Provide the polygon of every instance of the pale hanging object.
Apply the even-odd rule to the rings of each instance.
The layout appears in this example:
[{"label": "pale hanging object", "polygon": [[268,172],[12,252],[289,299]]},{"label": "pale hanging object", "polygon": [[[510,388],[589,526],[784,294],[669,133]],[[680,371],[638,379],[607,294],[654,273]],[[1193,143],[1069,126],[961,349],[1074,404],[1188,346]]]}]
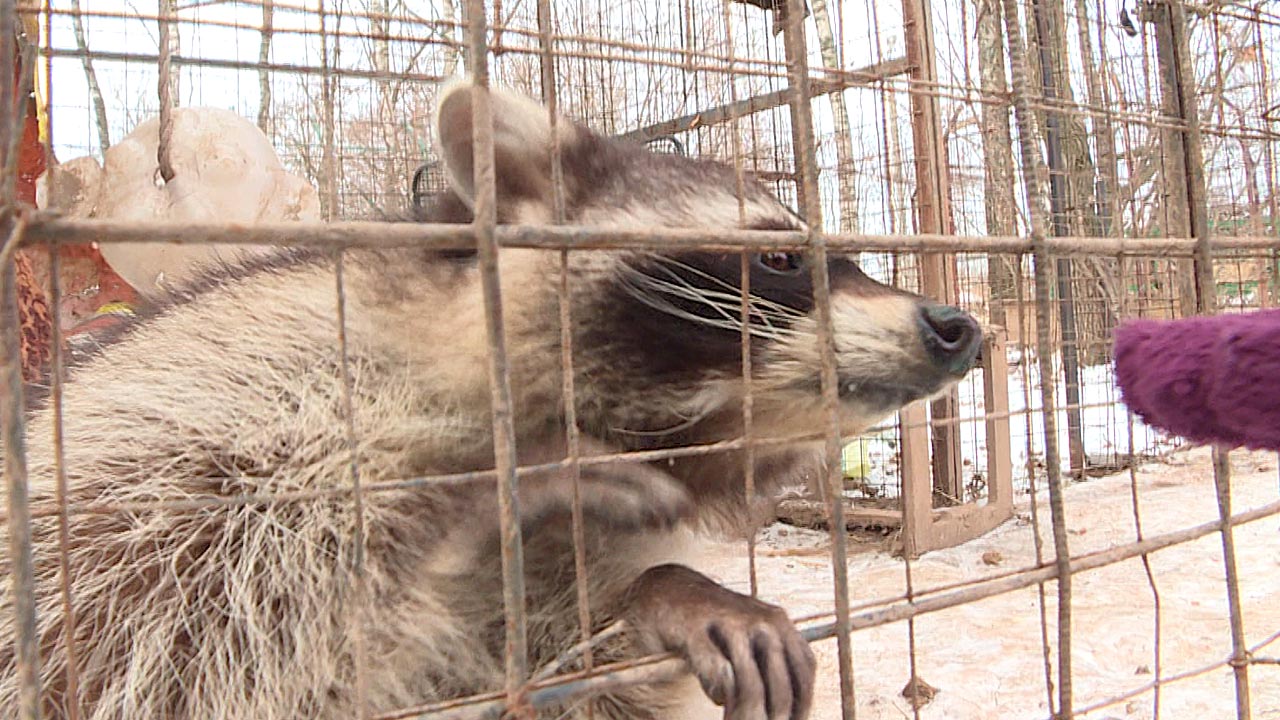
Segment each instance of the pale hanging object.
[{"label": "pale hanging object", "polygon": [[[159,138],[159,119],[153,118],[141,124],[106,152],[102,167],[91,157],[78,158],[58,166],[52,194],[45,176],[40,179],[37,202],[42,207],[54,207],[70,217],[145,222],[151,221],[241,223],[320,220],[317,192],[304,180],[285,171],[268,139],[255,124],[227,110],[214,108],[175,108],[171,154],[175,175],[167,184],[158,179],[156,161]],[[150,297],[190,279],[202,267],[218,261],[234,261],[243,255],[269,252],[271,247],[228,244],[189,245],[150,243],[105,243],[99,250],[115,270],[142,295]]]}]

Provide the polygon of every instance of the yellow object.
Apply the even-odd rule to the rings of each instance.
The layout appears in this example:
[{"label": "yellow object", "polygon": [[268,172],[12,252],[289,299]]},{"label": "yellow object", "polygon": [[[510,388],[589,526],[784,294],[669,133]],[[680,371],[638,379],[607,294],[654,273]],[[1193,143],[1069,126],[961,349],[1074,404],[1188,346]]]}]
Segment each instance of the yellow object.
[{"label": "yellow object", "polygon": [[[44,61],[39,60],[39,53],[36,58],[33,87],[36,101],[38,136],[43,145],[48,142],[47,71],[47,67]],[[23,12],[22,19],[24,32],[30,42],[36,43],[38,47],[49,47],[49,38],[45,37],[44,27],[40,21],[41,16],[35,12]],[[23,2],[18,4],[25,10],[35,10],[38,4],[34,2]],[[49,3],[45,2],[43,13],[49,13]]]},{"label": "yellow object", "polygon": [[95,311],[95,315],[99,316],[111,314],[119,314],[132,316],[135,314],[131,305],[125,302],[112,302],[103,305]]},{"label": "yellow object", "polygon": [[867,440],[860,438],[844,447],[842,461],[844,478],[865,479],[871,474],[872,465]]}]

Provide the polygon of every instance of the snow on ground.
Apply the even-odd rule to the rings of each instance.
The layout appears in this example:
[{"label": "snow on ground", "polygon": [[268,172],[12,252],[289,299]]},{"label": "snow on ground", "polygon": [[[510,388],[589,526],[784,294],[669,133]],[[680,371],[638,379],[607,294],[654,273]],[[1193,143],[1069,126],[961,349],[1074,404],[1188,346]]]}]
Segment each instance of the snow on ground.
[{"label": "snow on ground", "polygon": [[[1129,453],[1129,428],[1126,408],[1120,401],[1120,392],[1115,381],[1113,364],[1108,363],[1080,368],[1080,409],[1083,444],[1090,462],[1103,462]],[[1043,420],[1038,363],[1033,353],[1023,354],[1015,348],[1009,351],[1009,389],[1010,433],[1013,449],[1013,466],[1020,475],[1027,462],[1026,435],[1032,432],[1037,453],[1042,453]],[[1140,456],[1171,449],[1174,445],[1168,436],[1147,426],[1136,416],[1133,420],[1133,453]],[[1060,366],[1060,356],[1055,356],[1056,395],[1058,444],[1062,457],[1062,470],[1069,470],[1067,419],[1062,407],[1066,402],[1066,389]],[[962,414],[980,419],[985,412],[981,373],[972,373],[960,387]],[[986,467],[986,442],[980,435],[970,432],[962,435],[965,457],[976,457],[975,466]],[[1030,393],[1031,423],[1028,429],[1027,398]]]},{"label": "snow on ground", "polygon": [[[1048,718],[1037,589],[1033,587],[916,618],[917,674],[940,691],[919,713],[924,719]],[[1153,679],[1154,599],[1140,560],[1135,559],[1078,575],[1073,580],[1074,696],[1077,709],[1144,685]],[[1211,534],[1196,541],[1159,551],[1150,556],[1161,603],[1161,677],[1166,677],[1228,658],[1231,649],[1220,535]],[[775,525],[764,533],[757,551],[761,597],[785,606],[795,618],[819,614],[832,608],[831,566],[826,535]],[[1207,449],[1171,454],[1164,463],[1140,467],[1137,482],[1144,534],[1152,536],[1216,520],[1217,510]],[[968,581],[1035,565],[1029,496],[1022,496],[1014,518],[984,537],[955,548],[929,553],[911,563],[916,590]],[[911,718],[911,705],[899,694],[910,676],[905,622],[853,633],[857,716],[863,720]],[[1235,529],[1247,643],[1253,645],[1280,631],[1280,517],[1273,516]],[[1128,473],[1071,485],[1064,496],[1071,554],[1078,555],[1132,542],[1135,535]],[[1161,687],[1159,718],[1206,720],[1236,717],[1232,673],[1221,670]],[[848,566],[853,605],[900,596],[905,590],[903,563],[878,544],[852,543]],[[1233,512],[1239,512],[1280,499],[1276,454],[1233,453]],[[815,720],[841,717],[835,640],[814,644],[820,663]],[[1280,664],[1250,666],[1253,718],[1280,719]],[[716,546],[703,558],[702,569],[741,591],[747,587],[746,551],[741,545]],[[1151,692],[1082,716],[1095,720],[1155,717]],[[1053,553],[1046,496],[1038,496],[1046,554]],[[1056,637],[1056,585],[1046,585],[1050,637]],[[1259,656],[1280,657],[1280,640],[1257,651]],[[993,567],[982,560],[992,551],[1002,559]]]},{"label": "snow on ground", "polygon": [[[1081,436],[1090,465],[1114,465],[1130,453],[1128,416],[1115,383],[1112,364],[1101,364],[1080,368]],[[1032,433],[1034,460],[1043,461],[1043,415],[1039,384],[1039,369],[1034,354],[1023,354],[1017,347],[1008,350],[1009,376],[1008,386],[1011,459],[1016,488],[1027,487],[1028,432]],[[845,450],[846,475],[865,478],[869,484],[891,497],[897,496],[899,482],[895,422],[888,422],[858,439],[851,439]],[[967,418],[960,426],[962,457],[969,466],[980,472],[987,468],[986,441],[982,421],[985,410],[982,374],[975,372],[969,374],[958,386],[962,418]],[[1173,449],[1178,444],[1166,435],[1149,427],[1136,417],[1133,421],[1133,454],[1139,457],[1153,456]],[[1058,445],[1063,472],[1069,470],[1067,417],[1062,408],[1066,401],[1066,390],[1059,363],[1060,358],[1055,356],[1056,396]],[[1027,412],[1029,394],[1031,413]]]}]

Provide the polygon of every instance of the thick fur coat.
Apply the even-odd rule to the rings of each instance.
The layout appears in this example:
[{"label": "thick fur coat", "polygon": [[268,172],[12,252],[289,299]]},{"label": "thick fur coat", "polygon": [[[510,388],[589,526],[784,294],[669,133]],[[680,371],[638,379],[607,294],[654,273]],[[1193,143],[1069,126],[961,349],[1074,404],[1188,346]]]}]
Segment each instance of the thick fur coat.
[{"label": "thick fur coat", "polygon": [[[64,717],[71,700],[60,552],[67,555],[81,718],[350,718],[435,701],[502,687],[504,636],[493,482],[432,481],[431,477],[493,468],[484,310],[473,252],[351,251],[343,257],[348,377],[343,372],[333,256],[292,251],[213,270],[151,311],[70,373],[63,399],[65,469],[73,513],[66,547],[57,534],[52,413],[38,408],[28,420],[43,707],[49,717]],[[626,616],[633,630],[597,655],[598,662],[664,649],[685,654],[708,696],[736,718],[805,716],[813,661],[782,613],[666,564],[683,558],[701,520],[746,517],[742,455],[728,452],[671,461],[583,467],[582,479],[593,621],[598,629]],[[715,442],[742,433],[740,254],[615,252],[572,252],[570,263],[577,414],[586,454]],[[830,262],[842,416],[849,432],[951,384],[972,366],[981,334],[967,316],[873,282],[843,257]],[[561,120],[569,222],[582,225],[802,229],[801,221],[765,191],[751,185],[740,208],[732,171],[716,163],[657,155]],[[762,253],[751,258],[754,430],[760,436],[822,429],[815,313],[807,258],[795,253]],[[564,457],[558,253],[503,249],[500,257],[518,444],[522,463],[552,462]],[[543,472],[522,482],[531,664],[540,667],[579,639],[565,472]],[[552,130],[544,109],[521,97],[493,93],[500,223],[541,223],[551,219],[549,156]],[[444,89],[436,122],[452,187],[420,220],[466,223],[471,217],[471,86]],[[658,718],[711,705],[667,687],[633,687],[599,698],[596,717]],[[11,716],[16,702],[13,613],[8,592],[0,609],[0,712]],[[757,451],[757,484],[764,494],[811,458],[808,447]],[[354,472],[363,484],[361,524],[351,491]]]}]

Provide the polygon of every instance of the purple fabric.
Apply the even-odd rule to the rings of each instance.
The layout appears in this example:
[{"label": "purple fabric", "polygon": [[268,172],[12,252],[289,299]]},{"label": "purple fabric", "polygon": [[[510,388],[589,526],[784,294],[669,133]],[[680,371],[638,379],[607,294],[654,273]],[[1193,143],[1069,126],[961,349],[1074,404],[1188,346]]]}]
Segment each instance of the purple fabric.
[{"label": "purple fabric", "polygon": [[1197,442],[1280,451],[1280,309],[1237,315],[1188,318],[1174,321],[1134,320],[1116,329],[1116,375],[1125,403],[1148,424]]}]

